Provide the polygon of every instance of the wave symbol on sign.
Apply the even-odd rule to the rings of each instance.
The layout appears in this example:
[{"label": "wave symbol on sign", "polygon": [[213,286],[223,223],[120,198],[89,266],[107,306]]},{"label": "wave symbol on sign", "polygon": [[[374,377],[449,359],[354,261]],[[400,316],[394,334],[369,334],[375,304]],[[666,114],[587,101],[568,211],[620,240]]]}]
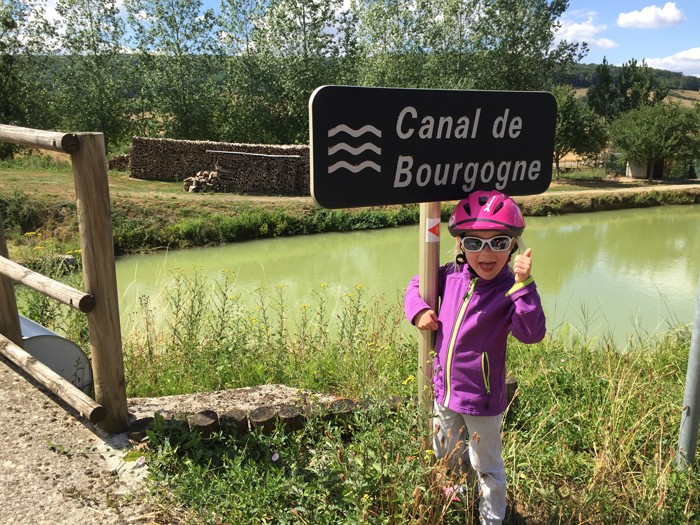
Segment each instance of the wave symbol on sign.
[{"label": "wave symbol on sign", "polygon": [[[381,148],[370,141],[368,141],[356,147],[351,146],[343,141],[329,147],[328,152],[329,157],[343,151],[350,153],[354,158],[367,152],[371,154],[381,155]],[[371,160],[364,160],[355,164],[344,160],[333,163],[328,169],[328,173],[332,173],[338,170],[343,169],[355,173],[368,169],[381,173],[380,165]],[[372,134],[381,139],[381,131],[375,127],[370,125],[366,125],[356,129],[351,128],[344,123],[328,130],[328,138],[344,133],[356,138],[366,134]]]}]

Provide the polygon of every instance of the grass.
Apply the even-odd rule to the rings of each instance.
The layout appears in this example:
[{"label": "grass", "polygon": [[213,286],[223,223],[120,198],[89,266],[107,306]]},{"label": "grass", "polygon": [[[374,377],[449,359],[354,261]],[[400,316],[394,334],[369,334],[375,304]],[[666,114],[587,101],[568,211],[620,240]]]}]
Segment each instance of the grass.
[{"label": "grass", "polygon": [[[178,422],[160,421],[149,435],[147,458],[151,487],[160,505],[160,523],[330,523],[471,523],[476,511],[474,499],[448,503],[440,489],[456,481],[441,462],[433,462],[423,412],[409,401],[395,405],[380,402],[394,396],[409,400],[415,398],[415,334],[401,331],[401,304],[364,296],[361,287],[349,292],[341,314],[329,319],[322,288],[314,305],[306,305],[301,320],[290,326],[284,288],[258,291],[258,305],[244,311],[236,307],[234,283],[223,281],[213,285],[221,291],[219,309],[203,324],[198,296],[207,286],[201,275],[181,283],[170,296],[172,316],[161,331],[147,328],[126,338],[130,395],[155,395],[279,382],[299,388],[374,401],[341,422],[313,416],[299,433],[255,431],[245,436],[220,434],[205,438]],[[509,523],[547,524],[612,523],[697,523],[698,479],[695,470],[679,471],[674,463],[690,331],[682,326],[655,340],[640,338],[622,354],[606,338],[593,343],[565,330],[536,345],[510,344],[508,368],[519,380],[519,391],[506,416],[504,427],[504,456],[508,473]]]}]

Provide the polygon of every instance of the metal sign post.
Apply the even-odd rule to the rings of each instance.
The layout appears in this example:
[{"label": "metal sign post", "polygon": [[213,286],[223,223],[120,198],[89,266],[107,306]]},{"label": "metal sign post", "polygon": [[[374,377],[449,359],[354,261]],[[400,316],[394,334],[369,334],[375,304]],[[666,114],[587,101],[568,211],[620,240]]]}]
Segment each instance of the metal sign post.
[{"label": "metal sign post", "polygon": [[[543,193],[551,182],[556,116],[556,100],[549,92],[435,90],[357,87],[351,86],[322,86],[315,90],[309,99],[310,132],[311,193],[316,203],[325,208],[347,208],[396,204],[421,203],[419,276],[421,297],[437,312],[438,290],[440,201],[460,200],[473,191],[494,189],[510,195],[527,195]],[[419,397],[427,412],[432,411],[432,354],[434,347],[434,332],[421,332],[419,338],[418,379]]]},{"label": "metal sign post", "polygon": [[699,280],[696,302],[694,323],[691,337],[688,363],[678,445],[677,463],[681,469],[695,464],[695,458],[700,422],[700,282]]}]

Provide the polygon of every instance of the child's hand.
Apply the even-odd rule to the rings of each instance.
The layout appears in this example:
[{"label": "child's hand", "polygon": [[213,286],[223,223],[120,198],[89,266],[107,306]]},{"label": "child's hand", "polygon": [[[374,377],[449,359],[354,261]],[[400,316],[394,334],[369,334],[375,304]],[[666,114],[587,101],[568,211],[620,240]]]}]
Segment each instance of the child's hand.
[{"label": "child's hand", "polygon": [[414,324],[418,329],[423,330],[428,330],[433,331],[437,330],[438,326],[438,319],[436,314],[433,310],[429,309],[425,309],[420,312],[415,316],[413,320]]},{"label": "child's hand", "polygon": [[513,270],[515,274],[515,282],[522,282],[529,278],[531,270],[532,264],[530,255],[533,249],[529,248],[522,254],[516,256],[514,261]]}]

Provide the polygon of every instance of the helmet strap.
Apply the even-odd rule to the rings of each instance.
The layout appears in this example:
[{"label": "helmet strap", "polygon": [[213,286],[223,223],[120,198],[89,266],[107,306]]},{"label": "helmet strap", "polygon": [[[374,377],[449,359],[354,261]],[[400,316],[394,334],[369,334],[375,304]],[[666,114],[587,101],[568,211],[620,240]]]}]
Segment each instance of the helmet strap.
[{"label": "helmet strap", "polygon": [[455,259],[456,263],[460,265],[463,265],[467,263],[466,257],[464,253],[460,251],[456,256]]}]

